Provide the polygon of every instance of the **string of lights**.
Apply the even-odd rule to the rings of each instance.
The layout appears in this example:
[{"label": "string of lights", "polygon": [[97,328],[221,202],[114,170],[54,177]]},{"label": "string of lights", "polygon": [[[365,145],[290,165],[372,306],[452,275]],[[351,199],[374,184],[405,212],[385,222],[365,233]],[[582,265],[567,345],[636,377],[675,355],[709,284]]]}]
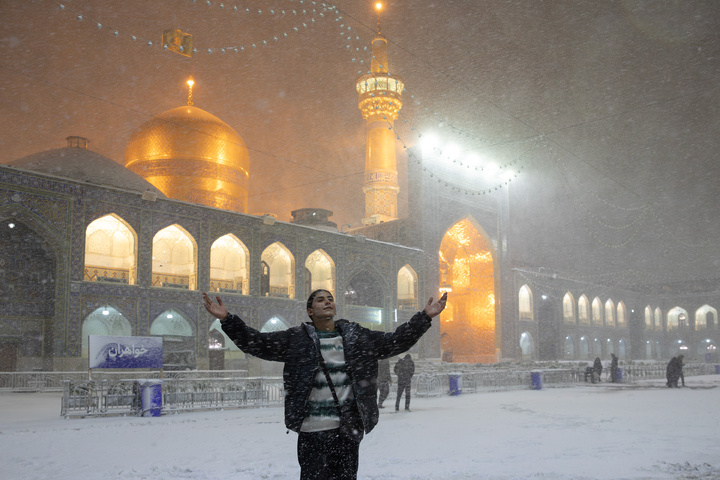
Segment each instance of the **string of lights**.
[{"label": "string of lights", "polygon": [[[228,7],[229,12],[239,12],[261,16],[305,16],[312,15],[308,19],[281,32],[274,33],[264,38],[244,43],[235,43],[231,45],[215,47],[192,48],[192,54],[204,53],[211,54],[240,53],[248,49],[253,49],[263,46],[267,46],[287,38],[294,33],[300,33],[320,20],[332,15],[339,16],[334,6],[312,1],[308,1],[312,8],[291,9],[287,11],[283,9],[277,10],[272,8],[264,10],[260,8],[256,9],[244,8],[236,6]],[[76,21],[84,21],[95,26],[97,30],[109,32],[116,37],[123,37],[128,38],[135,42],[151,47],[162,47],[165,51],[169,50],[169,45],[161,41],[153,40],[146,35],[140,35],[136,33],[130,33],[121,28],[105,25],[74,8],[69,7],[64,3],[54,0],[60,11],[74,14]],[[224,11],[226,6],[223,2],[196,2],[196,0],[189,0],[193,3],[203,3],[208,6],[216,6]],[[305,0],[296,0],[301,5],[305,5]],[[294,0],[285,0],[291,2]],[[330,15],[326,15],[329,11]],[[181,51],[183,47],[179,47]]]}]

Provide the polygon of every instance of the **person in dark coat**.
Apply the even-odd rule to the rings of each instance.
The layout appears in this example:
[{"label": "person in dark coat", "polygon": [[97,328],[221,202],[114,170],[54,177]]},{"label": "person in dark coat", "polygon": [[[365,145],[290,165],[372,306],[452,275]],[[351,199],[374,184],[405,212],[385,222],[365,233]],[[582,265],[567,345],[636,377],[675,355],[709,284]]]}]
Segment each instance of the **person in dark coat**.
[{"label": "person in dark coat", "polygon": [[378,408],[384,408],[383,404],[389,395],[392,379],[390,369],[390,363],[388,359],[382,359],[378,361],[378,390],[379,394],[378,401]]},{"label": "person in dark coat", "polygon": [[593,379],[593,383],[600,382],[601,380],[601,376],[603,368],[602,362],[598,356],[594,361],[593,368],[594,372]]},{"label": "person in dark coat", "polygon": [[683,355],[678,355],[677,357],[673,357],[669,362],[666,369],[667,387],[670,388],[679,388],[678,381],[682,379],[682,386],[685,386],[683,370]]},{"label": "person in dark coat", "polygon": [[612,357],[610,369],[611,381],[612,383],[616,383],[618,380],[617,376],[618,372],[618,358],[614,353],[610,355]]},{"label": "person in dark coat", "polygon": [[202,294],[203,304],[209,313],[220,320],[224,332],[244,352],[266,360],[284,362],[283,377],[285,396],[285,424],[288,429],[298,433],[297,455],[301,470],[300,480],[334,479],[339,480],[355,480],[357,476],[360,440],[341,434],[338,410],[319,360],[321,355],[329,371],[339,401],[353,409],[361,421],[364,433],[369,433],[378,422],[377,385],[378,360],[395,356],[410,349],[431,326],[432,319],[445,309],[447,294],[435,300],[431,297],[423,310],[401,325],[393,332],[374,331],[344,319],[335,320],[336,310],[334,298],[328,290],[315,290],[307,300],[307,313],[311,321],[282,331],[261,332],[249,326],[238,316],[230,313],[219,296],[214,303],[206,293]]},{"label": "person in dark coat", "polygon": [[400,400],[404,391],[405,394],[405,410],[410,412],[411,390],[411,379],[415,372],[415,365],[410,354],[406,354],[404,358],[398,360],[394,368],[394,371],[398,378],[398,387],[395,407],[395,411],[399,411]]}]

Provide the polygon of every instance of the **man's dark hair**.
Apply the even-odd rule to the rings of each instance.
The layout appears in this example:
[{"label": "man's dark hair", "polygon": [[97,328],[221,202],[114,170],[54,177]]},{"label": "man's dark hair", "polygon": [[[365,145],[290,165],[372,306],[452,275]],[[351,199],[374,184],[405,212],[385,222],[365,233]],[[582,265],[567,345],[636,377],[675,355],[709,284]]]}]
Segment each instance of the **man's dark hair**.
[{"label": "man's dark hair", "polygon": [[314,299],[317,295],[320,292],[324,291],[330,293],[328,290],[324,289],[318,289],[314,291],[313,291],[308,298],[306,306],[308,310],[309,309],[312,308],[312,303]]}]

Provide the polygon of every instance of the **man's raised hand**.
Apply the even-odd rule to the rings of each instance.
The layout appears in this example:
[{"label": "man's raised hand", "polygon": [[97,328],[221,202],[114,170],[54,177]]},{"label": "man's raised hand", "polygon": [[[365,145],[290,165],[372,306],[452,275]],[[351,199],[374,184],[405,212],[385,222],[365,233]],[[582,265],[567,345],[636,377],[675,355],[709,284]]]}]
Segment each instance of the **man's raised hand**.
[{"label": "man's raised hand", "polygon": [[424,309],[425,313],[432,318],[436,316],[443,311],[446,305],[447,299],[447,291],[435,302],[433,297],[430,297],[427,304]]},{"label": "man's raised hand", "polygon": [[203,304],[207,311],[216,318],[220,319],[222,322],[226,319],[228,315],[228,311],[220,297],[216,297],[217,303],[213,302],[206,292],[203,292],[202,296],[203,300]]}]

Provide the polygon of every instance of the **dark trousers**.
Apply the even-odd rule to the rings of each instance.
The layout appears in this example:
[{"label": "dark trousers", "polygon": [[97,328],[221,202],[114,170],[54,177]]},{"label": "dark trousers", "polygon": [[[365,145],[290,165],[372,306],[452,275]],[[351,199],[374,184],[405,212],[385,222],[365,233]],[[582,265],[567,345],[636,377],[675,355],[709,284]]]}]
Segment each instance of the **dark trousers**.
[{"label": "dark trousers", "polygon": [[343,437],[339,435],[339,429],[314,432],[300,432],[298,437],[297,454],[301,470],[300,480],[356,480],[359,460],[359,443]]},{"label": "dark trousers", "polygon": [[398,411],[401,397],[404,391],[405,393],[405,409],[409,409],[410,405],[411,395],[411,383],[404,384],[398,383],[398,387],[396,400],[395,409]]},{"label": "dark trousers", "polygon": [[382,405],[383,403],[387,398],[389,396],[390,388],[389,382],[380,382],[379,385],[379,394],[378,405]]}]

